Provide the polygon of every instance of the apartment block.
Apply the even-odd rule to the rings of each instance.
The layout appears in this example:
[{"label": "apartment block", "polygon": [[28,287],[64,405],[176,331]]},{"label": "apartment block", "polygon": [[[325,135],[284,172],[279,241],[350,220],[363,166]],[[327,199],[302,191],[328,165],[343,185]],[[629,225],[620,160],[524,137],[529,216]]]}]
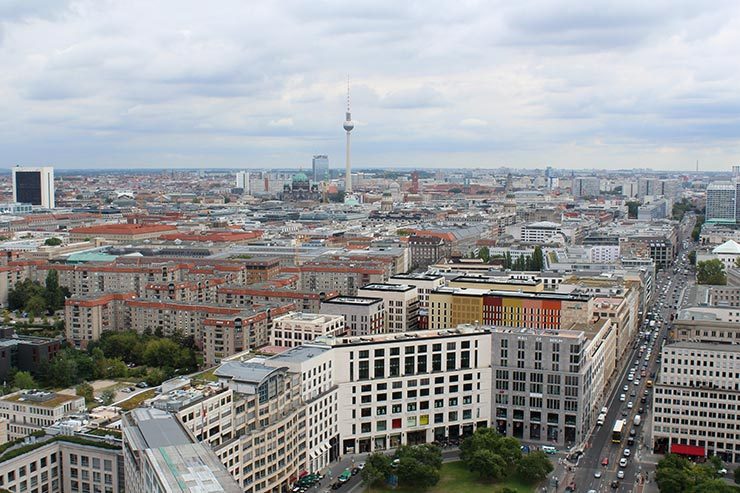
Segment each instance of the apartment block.
[{"label": "apartment block", "polygon": [[48,362],[61,350],[62,340],[58,338],[46,338],[30,336],[16,335],[14,327],[0,327],[0,379],[7,380],[12,368],[22,371],[36,371],[43,362]]},{"label": "apartment block", "polygon": [[51,425],[60,420],[67,415],[85,410],[85,402],[84,397],[37,390],[23,390],[0,397],[0,418],[7,420],[7,437],[9,441],[24,437]]},{"label": "apartment block", "polygon": [[270,345],[284,347],[295,347],[314,340],[318,337],[322,336],[337,337],[345,335],[345,321],[344,316],[298,312],[292,312],[275,318],[270,336]]},{"label": "apartment block", "polygon": [[321,305],[320,314],[341,315],[345,318],[345,326],[349,334],[355,336],[383,333],[385,330],[385,301],[380,298],[349,296],[339,296],[322,301]]},{"label": "apartment block", "polygon": [[266,360],[263,364],[273,367],[284,367],[301,377],[301,395],[305,408],[305,447],[299,447],[300,463],[306,464],[306,471],[321,471],[340,456],[340,442],[337,418],[339,414],[338,388],[335,381],[335,362],[330,348],[316,345],[297,346]]},{"label": "apartment block", "polygon": [[214,372],[220,384],[231,389],[234,397],[234,440],[230,440],[212,449],[245,493],[279,492],[287,489],[305,468],[305,462],[300,461],[301,456],[306,454],[305,407],[301,398],[301,375],[287,371],[286,367],[274,368],[258,362],[228,361]]},{"label": "apartment block", "polygon": [[218,364],[224,359],[241,352],[255,349],[268,344],[270,335],[273,329],[274,318],[285,314],[295,309],[295,305],[288,304],[286,305],[274,305],[256,306],[251,309],[241,309],[238,314],[211,315],[203,320],[202,335],[202,345],[205,364],[209,366]]},{"label": "apartment block", "polygon": [[66,337],[75,347],[85,349],[90,342],[98,340],[104,331],[116,331],[128,328],[130,321],[129,312],[126,301],[135,299],[135,292],[127,292],[70,297],[65,302],[65,329]]},{"label": "apartment block", "polygon": [[355,296],[359,287],[373,283],[383,283],[389,276],[385,266],[377,262],[363,262],[355,261],[345,262],[337,261],[328,263],[308,263],[292,269],[284,269],[289,272],[297,271],[300,275],[300,290],[326,294],[335,291],[348,296]]},{"label": "apartment block", "polygon": [[716,455],[728,463],[740,463],[740,432],[737,425],[740,408],[740,354],[734,345],[696,342],[678,342],[663,346],[661,370],[655,383],[651,431],[651,443],[655,453],[672,453],[693,457]]},{"label": "apartment block", "polygon": [[87,435],[83,438],[78,436],[54,435],[47,435],[40,437],[28,437],[25,442],[13,447],[27,449],[24,453],[0,462],[0,490],[15,492],[29,492],[72,493],[82,491],[105,493],[124,493],[123,466],[123,459],[120,441]]},{"label": "apartment block", "polygon": [[419,304],[418,289],[414,286],[403,284],[375,283],[363,286],[358,292],[358,296],[369,298],[373,297],[383,299],[385,306],[385,331],[397,333],[416,330],[418,327],[418,320]]},{"label": "apartment block", "polygon": [[277,288],[273,286],[257,284],[248,286],[241,286],[225,285],[218,288],[217,302],[224,305],[237,306],[248,306],[254,303],[295,303],[302,310],[307,312],[316,313],[320,310],[321,303],[325,299],[339,295],[339,291],[331,291],[324,293],[319,293],[311,291],[300,291],[294,288]]}]

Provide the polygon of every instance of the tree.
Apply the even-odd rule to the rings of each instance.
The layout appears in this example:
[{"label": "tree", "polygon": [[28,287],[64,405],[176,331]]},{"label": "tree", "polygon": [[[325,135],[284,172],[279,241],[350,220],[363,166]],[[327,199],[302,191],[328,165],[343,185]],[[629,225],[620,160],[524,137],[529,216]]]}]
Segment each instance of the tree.
[{"label": "tree", "polygon": [[723,263],[718,258],[706,261],[699,261],[697,264],[697,284],[725,285],[727,281]]},{"label": "tree", "polygon": [[638,209],[641,204],[640,202],[636,201],[627,201],[626,204],[628,208],[628,218],[631,218],[636,219],[638,216]]},{"label": "tree", "polygon": [[101,399],[104,405],[108,405],[112,404],[114,399],[115,399],[115,391],[111,389],[105,389],[101,394]]},{"label": "tree", "polygon": [[538,482],[546,478],[554,468],[551,462],[543,451],[535,451],[522,456],[517,465],[517,473],[522,480],[533,483]]},{"label": "tree", "polygon": [[472,453],[466,462],[467,467],[472,471],[478,473],[479,477],[491,480],[500,480],[506,477],[507,473],[507,467],[505,462],[501,456],[487,449],[479,449]]},{"label": "tree", "polygon": [[149,386],[155,386],[159,385],[168,378],[168,374],[162,369],[158,368],[153,368],[155,369],[150,370],[145,380]]},{"label": "tree", "polygon": [[495,430],[491,428],[479,428],[472,436],[465,439],[460,448],[461,452],[460,457],[463,462],[471,471],[475,471],[484,476],[489,476],[485,469],[479,469],[488,462],[490,466],[491,459],[487,454],[480,455],[476,453],[482,450],[486,450],[499,457],[503,463],[504,477],[515,470],[522,456],[519,441],[511,437],[503,437]]},{"label": "tree", "polygon": [[505,260],[504,265],[505,269],[512,269],[512,258],[510,253],[507,249],[505,256]]},{"label": "tree", "polygon": [[490,251],[488,247],[484,246],[479,249],[478,258],[480,258],[485,263],[489,263],[490,259]]},{"label": "tree", "polygon": [[56,237],[52,237],[45,240],[44,245],[49,246],[58,246],[62,244],[63,243],[61,239]]},{"label": "tree", "polygon": [[395,470],[401,484],[412,485],[421,489],[425,489],[435,484],[439,481],[442,462],[441,449],[433,445],[426,444],[415,446],[403,446],[397,449],[395,456],[398,460],[398,464]]},{"label": "tree", "polygon": [[372,484],[383,481],[390,475],[392,469],[390,457],[380,452],[375,452],[368,456],[365,462],[365,466],[361,473],[363,482],[367,484]]},{"label": "tree", "polygon": [[76,394],[85,398],[86,403],[91,403],[94,399],[94,389],[89,383],[85,382],[80,384],[76,388]]},{"label": "tree", "polygon": [[532,255],[532,260],[533,264],[532,266],[532,270],[537,270],[541,271],[545,266],[545,257],[542,251],[542,247],[536,246]]},{"label": "tree", "polygon": [[734,481],[736,484],[740,484],[740,467],[739,467],[734,470]]},{"label": "tree", "polygon": [[28,372],[24,371],[18,371],[15,375],[13,381],[13,386],[20,389],[32,389],[37,388],[37,384],[34,379],[32,375]]},{"label": "tree", "polygon": [[31,317],[37,317],[45,313],[47,305],[44,297],[40,295],[33,295],[26,303],[24,309]]},{"label": "tree", "polygon": [[696,263],[696,251],[693,250],[688,253],[687,257],[691,265],[695,265]]}]

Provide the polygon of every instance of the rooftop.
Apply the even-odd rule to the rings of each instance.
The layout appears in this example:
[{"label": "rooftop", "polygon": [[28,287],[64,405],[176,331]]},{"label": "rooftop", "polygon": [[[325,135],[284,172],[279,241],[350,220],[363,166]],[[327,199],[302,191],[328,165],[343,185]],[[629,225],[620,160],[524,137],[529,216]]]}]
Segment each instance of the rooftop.
[{"label": "rooftop", "polygon": [[404,292],[409,291],[415,289],[415,286],[405,285],[401,285],[381,283],[376,283],[372,284],[369,284],[362,287],[359,289],[366,291],[379,291],[400,292]]},{"label": "rooftop", "polygon": [[368,297],[352,296],[338,296],[324,301],[321,303],[340,304],[365,305],[370,305],[383,302],[383,299],[379,298]]},{"label": "rooftop", "polygon": [[220,378],[230,378],[234,380],[249,383],[259,384],[272,374],[279,371],[281,369],[266,366],[260,363],[256,363],[248,361],[227,361],[214,371],[214,375]]},{"label": "rooftop", "polygon": [[146,447],[144,448],[156,448],[191,444],[192,440],[174,416],[167,412],[153,408],[136,408],[131,411],[131,416],[135,422],[137,428]]},{"label": "rooftop", "polygon": [[56,393],[37,390],[22,391],[2,397],[0,400],[12,402],[26,403],[31,405],[54,408],[69,402],[81,399],[80,396]]},{"label": "rooftop", "polygon": [[440,275],[435,274],[423,273],[411,273],[407,274],[398,274],[394,275],[389,279],[410,280],[415,280],[432,281],[444,279],[444,277]]},{"label": "rooftop", "polygon": [[290,348],[282,353],[270,358],[271,361],[274,361],[288,363],[300,363],[311,359],[329,350],[330,347],[321,345],[310,344]]},{"label": "rooftop", "polygon": [[740,244],[739,244],[733,240],[729,240],[716,247],[712,251],[712,253],[717,254],[727,254],[740,255]]}]

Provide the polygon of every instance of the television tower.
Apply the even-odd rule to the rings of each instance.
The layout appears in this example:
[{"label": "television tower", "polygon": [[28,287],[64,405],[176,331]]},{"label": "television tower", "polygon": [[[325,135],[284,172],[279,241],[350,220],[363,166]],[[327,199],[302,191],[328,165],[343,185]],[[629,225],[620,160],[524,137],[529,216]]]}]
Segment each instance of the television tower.
[{"label": "television tower", "polygon": [[348,76],[347,87],[347,107],[346,116],[343,127],[346,132],[346,156],[345,195],[352,192],[351,167],[350,153],[351,145],[350,132],[354,129],[354,124],[351,119],[350,104],[350,95],[349,78]]}]

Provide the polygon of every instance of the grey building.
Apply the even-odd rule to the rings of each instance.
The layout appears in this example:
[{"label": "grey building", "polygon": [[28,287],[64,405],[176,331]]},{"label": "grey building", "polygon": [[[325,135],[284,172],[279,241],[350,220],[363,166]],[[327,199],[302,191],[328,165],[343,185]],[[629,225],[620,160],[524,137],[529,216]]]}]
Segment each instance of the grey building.
[{"label": "grey building", "polygon": [[314,155],[312,162],[312,174],[313,182],[317,182],[329,181],[330,177],[328,155]]}]

